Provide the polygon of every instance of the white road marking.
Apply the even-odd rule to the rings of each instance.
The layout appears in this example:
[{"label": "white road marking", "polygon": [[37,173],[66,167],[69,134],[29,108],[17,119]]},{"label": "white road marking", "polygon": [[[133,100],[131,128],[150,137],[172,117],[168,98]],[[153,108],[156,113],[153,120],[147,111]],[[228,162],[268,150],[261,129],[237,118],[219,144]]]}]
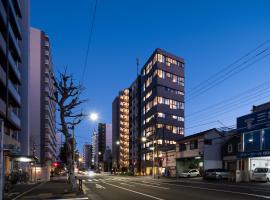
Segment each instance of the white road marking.
[{"label": "white road marking", "polygon": [[163,189],[167,190],[171,188],[159,186],[155,185],[147,184],[135,182],[131,182],[134,184],[137,184],[149,187],[160,188],[158,189]]},{"label": "white road marking", "polygon": [[94,180],[88,179],[89,182],[92,182]]},{"label": "white road marking", "polygon": [[99,189],[106,189],[106,188],[99,184],[96,184],[96,188]]},{"label": "white road marking", "polygon": [[156,185],[161,185],[158,183],[152,182],[142,181],[143,183]]},{"label": "white road marking", "polygon": [[240,192],[227,190],[217,189],[211,188],[207,188],[195,186],[179,185],[171,183],[163,183],[169,185],[173,185],[181,187],[189,188],[198,189],[210,191],[221,192],[234,194],[243,195],[257,197],[261,198],[270,199],[270,196],[260,195],[249,193]]},{"label": "white road marking", "polygon": [[144,196],[155,199],[160,200],[164,200],[164,199],[157,197],[147,194],[139,192],[129,189],[115,185],[108,183],[104,182],[104,184],[110,185],[110,186],[118,188],[124,190],[134,193],[139,194],[143,196]]},{"label": "white road marking", "polygon": [[[215,185],[215,186],[217,185],[221,185],[230,187],[239,188],[244,188],[259,190],[263,190],[267,189],[266,187],[265,189],[263,188],[254,187],[254,185],[247,186],[243,185],[235,185],[223,183],[211,183],[207,182],[193,181],[179,181],[179,180],[176,182],[183,183],[191,183],[200,184]],[[167,182],[163,182],[161,183],[165,183]],[[171,183],[173,183],[172,181]]]},{"label": "white road marking", "polygon": [[123,182],[119,184],[124,185],[125,185],[133,187],[137,187],[135,186],[127,183],[123,183]]},{"label": "white road marking", "polygon": [[53,200],[88,200],[88,197],[83,197],[81,198],[73,198],[59,199],[50,199]]}]

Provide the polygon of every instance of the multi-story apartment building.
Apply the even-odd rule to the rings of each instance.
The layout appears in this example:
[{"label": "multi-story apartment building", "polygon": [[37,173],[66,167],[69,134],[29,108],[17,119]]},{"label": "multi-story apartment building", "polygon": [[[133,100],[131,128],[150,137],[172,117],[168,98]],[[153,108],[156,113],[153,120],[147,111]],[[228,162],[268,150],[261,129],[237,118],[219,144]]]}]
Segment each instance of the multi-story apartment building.
[{"label": "multi-story apartment building", "polygon": [[47,35],[42,31],[31,27],[30,34],[30,51],[31,55],[30,60],[30,90],[29,94],[30,100],[30,146],[32,149],[32,154],[38,158],[38,162],[41,168],[40,172],[40,178],[45,180],[49,179],[50,172],[51,168],[51,163],[56,160],[57,155],[56,154],[57,150],[56,149],[57,146],[56,141],[56,116],[55,111],[56,105],[54,101],[49,98],[49,96],[53,96],[55,92],[54,79],[54,75],[52,63],[52,59],[49,39]]},{"label": "multi-story apartment building", "polygon": [[109,171],[111,167],[111,159],[112,141],[112,126],[111,124],[103,123],[99,123],[98,126],[98,159],[99,167],[104,170],[107,171]]},{"label": "multi-story apartment building", "polygon": [[99,123],[98,126],[98,162],[100,166],[100,168],[103,164],[103,159],[106,147],[106,124],[104,123]]},{"label": "multi-story apartment building", "polygon": [[119,122],[120,118],[120,112],[119,108],[120,108],[119,100],[119,96],[117,96],[114,100],[112,104],[112,169],[115,171],[119,169],[120,168],[119,161],[119,155],[120,151],[119,144],[120,144],[119,139],[119,134],[120,126]]},{"label": "multi-story apartment building", "polygon": [[84,168],[86,169],[90,169],[92,164],[92,145],[88,144],[84,144],[83,149],[83,158]]},{"label": "multi-story apartment building", "polygon": [[113,152],[113,168],[115,169],[119,169],[122,171],[127,171],[129,167],[129,89],[125,89],[125,90],[119,92],[119,96],[114,100],[113,105],[113,134],[112,138],[113,140],[113,144],[112,148]]},{"label": "multi-story apartment building", "polygon": [[92,135],[92,163],[97,170],[98,167],[98,155],[99,157],[98,152],[98,132],[94,131]]},{"label": "multi-story apartment building", "polygon": [[20,154],[29,155],[29,143],[28,108],[28,90],[29,56],[29,1],[27,0],[23,1],[15,0],[13,1],[0,1],[0,92],[0,116],[4,121],[4,137],[5,163],[4,169],[7,174],[10,173],[11,167],[11,159],[10,155],[15,154]]},{"label": "multi-story apartment building", "polygon": [[160,169],[162,152],[175,148],[176,140],[184,136],[184,61],[182,58],[173,55],[160,49],[156,49],[141,70],[142,78],[142,91],[141,93],[142,103],[141,107],[142,111],[142,129],[142,137],[144,138],[145,144],[143,144],[142,157],[142,170],[147,174],[153,174],[152,167],[154,162],[156,174]]},{"label": "multi-story apartment building", "polygon": [[141,172],[141,76],[138,76],[136,80],[132,83],[129,89],[129,169],[135,174],[140,174]]}]

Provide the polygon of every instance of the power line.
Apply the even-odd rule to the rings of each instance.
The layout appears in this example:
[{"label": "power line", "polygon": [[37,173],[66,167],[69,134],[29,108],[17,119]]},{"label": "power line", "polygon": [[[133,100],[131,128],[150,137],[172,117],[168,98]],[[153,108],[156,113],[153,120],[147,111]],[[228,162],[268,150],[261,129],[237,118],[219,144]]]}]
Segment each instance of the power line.
[{"label": "power line", "polygon": [[202,91],[198,94],[193,97],[196,97],[210,89],[214,87],[228,79],[234,75],[242,71],[256,63],[261,60],[265,58],[270,55],[270,53],[269,53],[265,55],[260,58],[259,58],[250,64],[239,69],[239,70],[234,73],[227,76],[220,80],[218,80],[218,82],[209,87]]},{"label": "power line", "polygon": [[[224,110],[222,111],[224,112],[222,112],[217,113],[219,112],[213,113],[215,114],[211,116],[210,114],[211,117],[210,118],[208,114],[207,119],[212,119],[217,117],[218,116],[223,116],[229,112],[230,111],[236,110],[243,107],[243,106],[248,105],[251,103],[249,102],[248,102],[244,104],[239,105],[241,106],[230,108],[232,109]],[[263,100],[261,99],[269,98],[270,96],[270,95],[266,95],[268,96],[265,96],[257,100]],[[196,123],[202,123],[207,121],[205,120],[203,120]]]},{"label": "power line", "polygon": [[98,0],[95,0],[94,9],[94,10],[91,23],[89,31],[89,34],[87,47],[86,54],[85,58],[83,71],[82,76],[82,83],[83,83],[86,70],[88,59],[89,52],[92,40],[93,33],[95,21],[97,9]]},{"label": "power line", "polygon": [[[201,113],[203,113],[209,110],[211,111],[226,107],[233,104],[233,105],[238,102],[239,103],[243,101],[245,102],[250,99],[257,98],[260,93],[270,92],[267,90],[270,88],[268,85],[270,85],[270,81],[267,81],[253,88],[247,90],[239,94],[229,98],[221,101],[212,105],[195,112],[192,113],[184,117],[186,118],[186,119],[197,115]],[[268,86],[269,87],[263,88],[266,86]],[[248,97],[252,97],[253,98],[248,98]]]},{"label": "power line", "polygon": [[204,84],[208,82],[213,78],[215,78],[220,74],[225,71],[229,69],[242,60],[247,57],[251,54],[256,51],[260,48],[266,44],[270,42],[270,40],[268,40],[264,42],[259,45],[254,49],[253,49],[247,53],[246,54],[235,61],[222,69],[214,74],[212,75],[204,81],[203,81],[196,86],[191,89],[191,91],[187,91],[187,93],[191,93],[198,88],[202,87],[202,84]]},{"label": "power line", "polygon": [[[201,82],[198,86],[194,87],[194,91],[193,89],[188,96],[188,100],[199,95],[212,88],[231,77],[232,76],[238,73],[262,59],[268,56],[270,54],[266,54],[270,47],[268,47],[258,52],[256,51],[266,44],[269,43],[270,40],[267,41],[261,44],[253,50],[247,53],[247,54],[236,61],[215,74],[211,76],[205,81]],[[240,61],[249,56],[253,54],[254,53],[256,54],[252,56],[246,60],[245,60],[240,64],[234,67],[233,66]],[[248,63],[257,58],[258,57],[260,58],[254,61],[250,64]],[[247,64],[248,64],[246,67],[245,65]],[[224,73],[221,72],[226,72]]]}]

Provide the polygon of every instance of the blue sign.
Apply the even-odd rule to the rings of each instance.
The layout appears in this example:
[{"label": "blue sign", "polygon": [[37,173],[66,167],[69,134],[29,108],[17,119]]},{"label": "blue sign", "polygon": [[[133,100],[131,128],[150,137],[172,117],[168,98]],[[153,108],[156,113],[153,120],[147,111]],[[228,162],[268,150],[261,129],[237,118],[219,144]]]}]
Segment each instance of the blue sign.
[{"label": "blue sign", "polygon": [[270,150],[266,151],[268,150],[264,151],[260,151],[248,152],[241,152],[237,154],[237,159],[247,158],[254,157],[259,157],[270,156]]}]

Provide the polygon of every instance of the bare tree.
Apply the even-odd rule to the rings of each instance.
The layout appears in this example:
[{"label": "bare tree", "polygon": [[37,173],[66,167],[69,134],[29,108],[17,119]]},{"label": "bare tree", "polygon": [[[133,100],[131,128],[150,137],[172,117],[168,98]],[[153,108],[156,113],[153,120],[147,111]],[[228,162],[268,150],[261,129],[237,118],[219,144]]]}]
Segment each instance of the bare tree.
[{"label": "bare tree", "polygon": [[82,84],[75,84],[74,81],[73,76],[67,73],[65,69],[64,73],[60,73],[60,79],[54,78],[55,91],[54,95],[49,97],[57,104],[57,109],[59,113],[60,122],[59,125],[59,131],[62,132],[65,138],[66,146],[67,163],[67,167],[69,174],[69,179],[73,187],[73,189],[77,189],[77,186],[75,178],[74,169],[74,161],[75,159],[74,154],[75,150],[74,129],[77,125],[81,123],[85,115],[80,111],[76,111],[81,104],[85,102],[85,100],[80,100],[80,96],[83,90]]}]

